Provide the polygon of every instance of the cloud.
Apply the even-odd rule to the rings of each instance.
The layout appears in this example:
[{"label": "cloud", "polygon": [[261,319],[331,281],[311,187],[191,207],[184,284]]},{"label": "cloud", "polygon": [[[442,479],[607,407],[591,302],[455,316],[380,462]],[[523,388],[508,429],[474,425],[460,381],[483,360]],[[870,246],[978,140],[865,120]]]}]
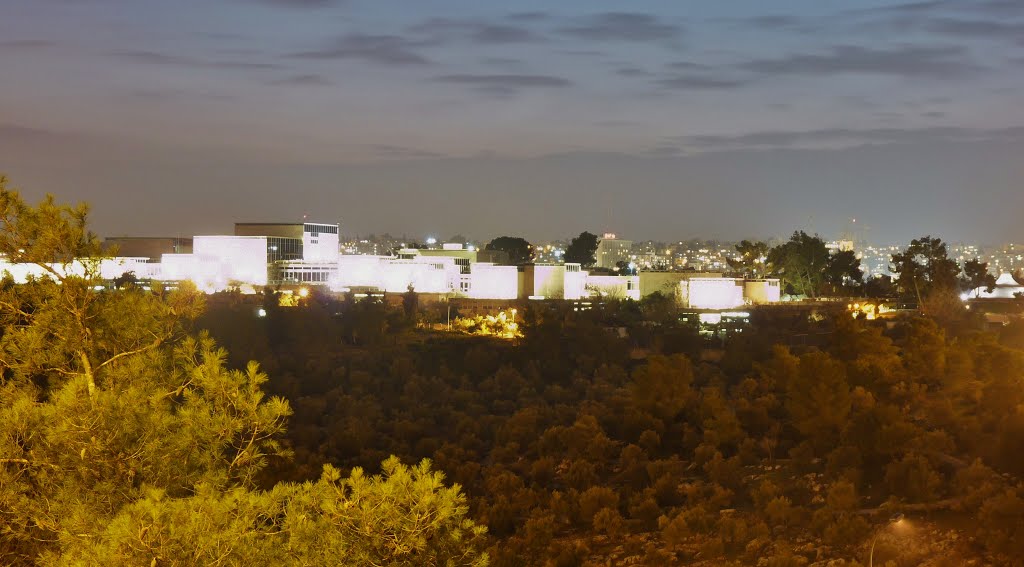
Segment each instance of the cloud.
[{"label": "cloud", "polygon": [[7,123],[0,123],[0,141],[7,142],[44,142],[51,141],[62,136],[54,131],[33,127],[29,127]]},{"label": "cloud", "polygon": [[265,62],[218,60],[206,60],[193,57],[142,50],[122,50],[109,53],[110,56],[138,63],[152,65],[169,65],[224,69],[257,70],[280,69],[280,64]]},{"label": "cloud", "polygon": [[434,43],[446,43],[450,41],[467,41],[483,44],[500,44],[538,42],[545,41],[543,37],[524,27],[514,25],[491,23],[482,21],[439,18],[435,18],[407,28],[409,33],[426,35]]},{"label": "cloud", "polygon": [[940,9],[947,8],[956,4],[948,0],[930,0],[926,1],[911,2],[898,4],[848,10],[846,13],[851,14],[917,14],[931,12]]},{"label": "cloud", "polygon": [[658,79],[655,83],[660,86],[672,89],[693,90],[706,90],[731,89],[743,86],[750,82],[746,80],[699,75],[683,75]]},{"label": "cloud", "polygon": [[353,34],[339,38],[329,45],[321,49],[300,52],[292,54],[293,58],[322,60],[339,59],[351,59],[378,64],[401,66],[425,65],[431,63],[428,59],[418,53],[418,49],[425,45],[421,42],[411,41],[400,36],[392,35],[379,35]]},{"label": "cloud", "polygon": [[546,12],[536,11],[531,11],[529,12],[520,12],[508,14],[507,19],[514,21],[527,21],[531,22],[547,20],[550,16]]},{"label": "cloud", "polygon": [[998,141],[1003,142],[1024,141],[1024,126],[995,129],[944,127],[912,128],[887,128],[865,129],[834,128],[799,131],[765,131],[734,135],[703,135],[674,137],[669,139],[685,148],[708,151],[721,150],[795,148],[805,147],[822,148],[840,148],[872,144],[879,145],[920,143]]},{"label": "cloud", "polygon": [[780,14],[768,14],[739,20],[740,24],[759,29],[772,31],[785,30],[792,30],[805,29],[802,20],[796,16]]},{"label": "cloud", "polygon": [[19,50],[42,49],[53,47],[57,45],[55,41],[39,39],[21,39],[19,40],[6,40],[0,41],[0,49],[9,50]]},{"label": "cloud", "polygon": [[926,1],[910,2],[892,5],[856,9],[847,11],[848,14],[913,15],[924,15],[942,12],[955,12],[983,14],[1001,16],[1015,16],[1024,15],[1024,4],[1018,0],[983,0],[979,1],[945,0],[930,0]]},{"label": "cloud", "polygon": [[651,73],[643,68],[632,66],[623,66],[625,67],[620,67],[615,70],[615,74],[624,77],[638,77],[651,75]]},{"label": "cloud", "polygon": [[491,74],[487,75],[473,74],[454,74],[435,77],[435,81],[447,83],[467,85],[491,94],[508,95],[523,89],[542,88],[563,88],[572,86],[572,82],[565,78],[546,75],[502,74]]},{"label": "cloud", "polygon": [[321,75],[315,74],[300,74],[278,79],[270,82],[269,84],[277,86],[333,86],[333,82]]},{"label": "cloud", "polygon": [[679,26],[663,22],[653,15],[642,13],[611,12],[592,16],[579,25],[561,28],[561,32],[567,35],[588,40],[599,41],[624,41],[639,42],[669,40],[678,38],[684,30]]},{"label": "cloud", "polygon": [[433,159],[449,157],[443,154],[426,150],[386,144],[372,144],[366,146],[376,157],[387,159],[408,160],[423,159]]},{"label": "cloud", "polygon": [[1020,23],[989,20],[966,20],[950,18],[934,18],[925,24],[926,29],[936,33],[959,37],[1001,40],[1011,40],[1024,45],[1024,23]]},{"label": "cloud", "polygon": [[253,0],[265,4],[279,7],[299,9],[314,9],[321,8],[341,3],[345,0]]},{"label": "cloud", "polygon": [[742,69],[760,74],[781,75],[831,75],[849,73],[890,75],[923,78],[940,78],[961,77],[979,72],[984,68],[969,60],[967,50],[959,46],[918,46],[907,45],[896,48],[878,49],[857,46],[838,46],[825,53],[807,54],[795,54],[775,59],[759,59],[739,64]]},{"label": "cloud", "polygon": [[711,69],[708,65],[696,63],[688,61],[676,61],[666,64],[666,67],[671,69],[681,71],[702,71]]}]

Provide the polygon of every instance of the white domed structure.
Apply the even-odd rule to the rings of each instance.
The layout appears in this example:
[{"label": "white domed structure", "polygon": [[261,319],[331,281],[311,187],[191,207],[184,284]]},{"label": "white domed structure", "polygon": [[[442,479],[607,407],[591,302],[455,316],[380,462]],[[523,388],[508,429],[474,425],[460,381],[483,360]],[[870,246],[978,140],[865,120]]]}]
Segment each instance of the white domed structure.
[{"label": "white domed structure", "polygon": [[1015,280],[1011,274],[1007,273],[1003,273],[997,278],[996,283],[992,291],[988,291],[986,287],[980,287],[969,293],[969,298],[988,299],[1014,299],[1019,294],[1024,295],[1024,286]]}]

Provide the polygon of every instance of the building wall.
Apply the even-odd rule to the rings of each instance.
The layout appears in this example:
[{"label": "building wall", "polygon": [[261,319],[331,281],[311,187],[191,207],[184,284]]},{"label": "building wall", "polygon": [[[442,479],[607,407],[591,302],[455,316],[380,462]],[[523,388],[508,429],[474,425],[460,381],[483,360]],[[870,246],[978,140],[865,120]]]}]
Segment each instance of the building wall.
[{"label": "building wall", "polygon": [[545,264],[527,264],[520,267],[522,275],[522,282],[519,288],[519,297],[524,299],[533,296],[540,296],[550,299],[561,299],[565,297],[566,275],[567,269],[565,265]]},{"label": "building wall", "polygon": [[781,291],[780,280],[776,279],[760,279],[756,280],[746,280],[744,283],[744,297],[747,303],[755,305],[774,303],[778,303],[781,299]]},{"label": "building wall", "polygon": [[121,257],[128,257],[147,258],[153,260],[159,260],[163,254],[182,253],[192,253],[192,238],[160,237],[109,237],[104,240],[103,247],[108,253],[116,247],[116,256]]},{"label": "building wall", "polygon": [[606,238],[599,241],[597,249],[595,253],[596,259],[596,266],[610,269],[615,268],[618,262],[629,262],[631,257],[632,241],[612,238]]},{"label": "building wall", "polygon": [[303,244],[303,252],[302,261],[312,263],[336,262],[340,251],[339,228],[338,224],[312,223],[304,223],[302,236]]},{"label": "building wall", "polygon": [[303,239],[303,223],[235,223],[234,236],[274,236],[278,237]]},{"label": "building wall", "polygon": [[688,278],[692,275],[684,272],[639,272],[639,288],[641,297],[646,297],[654,293],[659,292],[666,296],[677,300],[681,299],[681,291],[680,282],[684,279]]},{"label": "building wall", "polygon": [[[148,258],[138,257],[116,257],[102,259],[98,261],[76,260],[68,264],[47,264],[47,267],[64,277],[71,276],[84,277],[88,273],[104,279],[114,279],[128,272],[133,272],[138,279],[148,279],[159,275],[159,264],[153,263],[148,263]],[[36,279],[53,277],[51,272],[42,266],[32,263],[9,263],[4,260],[0,260],[0,275],[9,274],[18,283],[25,283],[30,277]]]},{"label": "building wall", "polygon": [[238,282],[258,286],[266,286],[268,281],[268,266],[266,261],[267,241],[266,236],[196,236],[193,241],[193,254],[196,262],[194,266],[195,271],[191,278],[201,289],[212,290],[220,290],[227,289],[231,283]]},{"label": "building wall", "polygon": [[744,280],[733,278],[716,278],[700,277],[685,279],[680,282],[681,294],[684,306],[699,309],[730,309],[744,305]]},{"label": "building wall", "polygon": [[588,275],[586,279],[586,288],[590,291],[592,296],[604,297],[614,299],[631,299],[638,300],[640,297],[639,284],[639,276],[624,276],[620,275],[616,276],[600,275],[602,276]]},{"label": "building wall", "polygon": [[518,295],[518,269],[514,266],[500,266],[484,263],[475,263],[471,265],[470,285],[468,294],[470,298],[479,299],[494,299],[509,300],[516,299]]},{"label": "building wall", "polygon": [[586,283],[590,274],[583,270],[580,264],[576,263],[566,263],[565,266],[563,298],[567,300],[578,300],[587,297]]}]

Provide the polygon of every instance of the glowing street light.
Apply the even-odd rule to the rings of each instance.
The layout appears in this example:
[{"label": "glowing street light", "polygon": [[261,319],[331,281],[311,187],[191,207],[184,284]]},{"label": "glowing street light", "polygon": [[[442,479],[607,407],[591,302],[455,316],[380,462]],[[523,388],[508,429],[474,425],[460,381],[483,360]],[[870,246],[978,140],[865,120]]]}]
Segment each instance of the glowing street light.
[{"label": "glowing street light", "polygon": [[309,293],[309,289],[304,287],[298,290],[298,295],[303,298],[304,298],[308,297]]},{"label": "glowing street light", "polygon": [[878,539],[889,527],[898,528],[905,527],[909,525],[902,513],[898,513],[891,517],[887,525],[874,536],[870,549],[869,556],[869,567],[873,567],[873,553]]}]

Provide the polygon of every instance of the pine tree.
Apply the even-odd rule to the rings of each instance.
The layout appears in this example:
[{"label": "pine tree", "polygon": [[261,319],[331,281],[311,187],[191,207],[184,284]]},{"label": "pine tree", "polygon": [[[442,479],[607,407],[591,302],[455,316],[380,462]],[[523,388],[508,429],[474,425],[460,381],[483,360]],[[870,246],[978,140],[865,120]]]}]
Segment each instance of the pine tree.
[{"label": "pine tree", "polygon": [[204,307],[202,297],[187,283],[175,291],[131,285],[109,290],[99,275],[103,254],[97,238],[87,228],[87,207],[59,205],[49,196],[37,208],[29,205],[0,178],[0,252],[8,263],[31,264],[37,275],[18,285],[8,273],[0,283],[0,526],[0,564],[127,564],[178,565],[303,564],[484,565],[488,557],[478,551],[483,530],[466,518],[466,506],[457,486],[445,488],[440,474],[429,472],[429,461],[409,470],[394,458],[384,463],[383,477],[367,477],[357,470],[346,480],[330,467],[318,483],[280,484],[266,492],[255,481],[271,456],[287,454],[278,441],[291,410],[285,399],[264,396],[261,387],[267,378],[253,362],[244,370],[227,369],[225,351],[189,327]]}]

